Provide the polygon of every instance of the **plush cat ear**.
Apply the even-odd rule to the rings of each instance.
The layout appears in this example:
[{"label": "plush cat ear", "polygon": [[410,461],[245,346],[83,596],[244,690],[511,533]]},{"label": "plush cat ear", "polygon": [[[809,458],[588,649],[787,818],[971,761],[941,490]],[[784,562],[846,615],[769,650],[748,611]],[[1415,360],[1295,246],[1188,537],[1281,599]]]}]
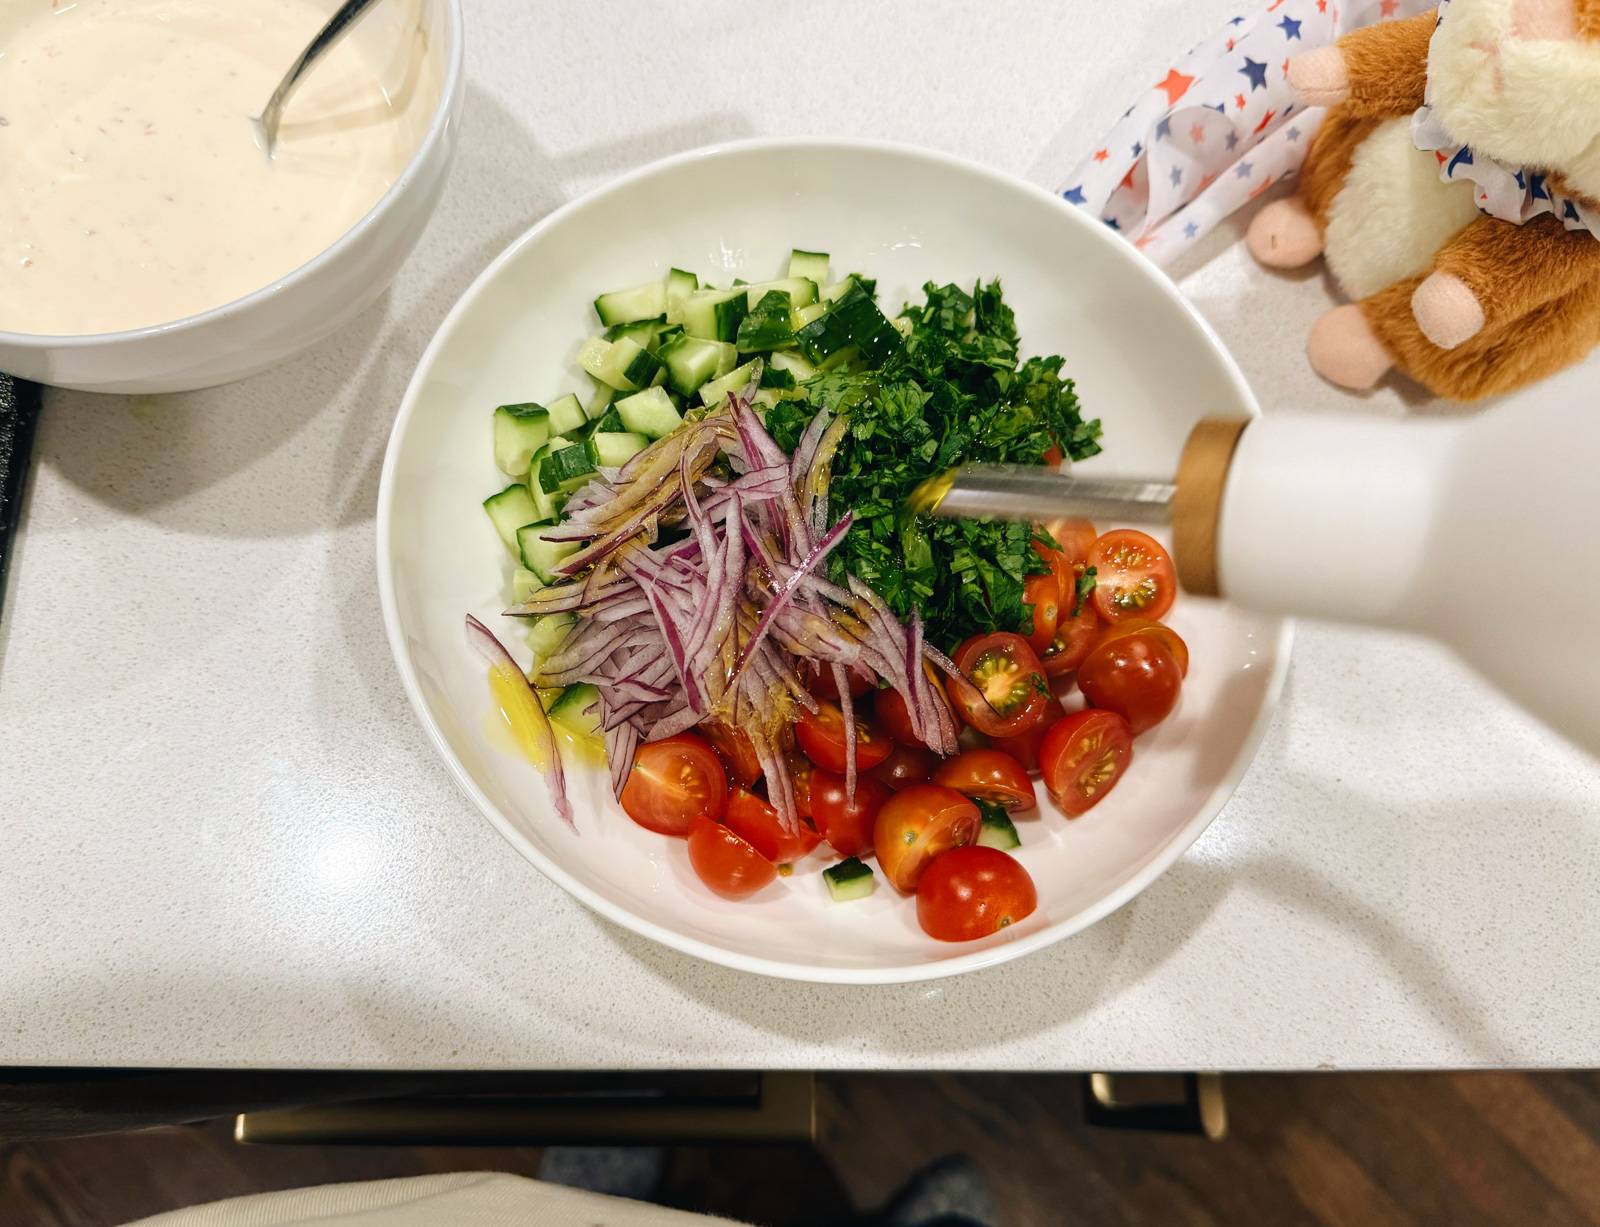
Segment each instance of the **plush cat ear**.
[{"label": "plush cat ear", "polygon": [[1600,0],[1575,0],[1576,22],[1580,37],[1592,41],[1600,41]]}]

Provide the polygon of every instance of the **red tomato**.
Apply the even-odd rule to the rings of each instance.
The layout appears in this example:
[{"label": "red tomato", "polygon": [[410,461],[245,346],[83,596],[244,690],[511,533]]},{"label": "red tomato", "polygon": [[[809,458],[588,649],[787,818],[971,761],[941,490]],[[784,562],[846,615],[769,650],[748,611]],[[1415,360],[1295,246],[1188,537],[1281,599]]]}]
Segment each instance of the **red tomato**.
[{"label": "red tomato", "polygon": [[888,734],[897,742],[904,746],[923,747],[923,743],[915,737],[906,703],[897,690],[880,689],[874,698],[874,713],[877,720]]},{"label": "red tomato", "polygon": [[954,790],[976,800],[981,800],[1002,806],[1009,812],[1024,811],[1036,807],[1036,797],[1025,767],[1016,759],[999,749],[972,749],[964,752],[940,765],[932,777],[934,783]]},{"label": "red tomato", "polygon": [[775,865],[746,840],[728,828],[704,816],[697,816],[689,825],[687,838],[689,859],[697,875],[713,891],[727,898],[741,898],[753,893],[775,879],[777,872]]},{"label": "red tomato", "polygon": [[1058,578],[1051,572],[1028,577],[1024,590],[1024,603],[1031,607],[1029,619],[1022,629],[1026,632],[1029,645],[1041,656],[1050,649],[1056,635],[1058,619],[1061,611]]},{"label": "red tomato", "polygon": [[810,817],[812,813],[811,798],[811,783],[815,770],[814,765],[797,752],[791,752],[786,759],[792,786],[792,790],[797,811],[802,817]]},{"label": "red tomato", "polygon": [[1125,718],[1135,735],[1154,727],[1169,715],[1178,702],[1183,676],[1175,657],[1163,641],[1146,632],[1103,641],[1090,654],[1078,671],[1078,685],[1090,706],[1115,712]]},{"label": "red tomato", "polygon": [[1027,771],[1035,773],[1040,770],[1040,747],[1049,730],[1065,716],[1058,702],[1052,702],[1041,723],[1016,737],[993,739],[993,747],[1018,761]]},{"label": "red tomato", "polygon": [[958,649],[954,660],[976,694],[957,689],[956,699],[964,719],[978,731],[992,737],[1012,737],[1039,723],[1051,698],[1042,666],[1026,641],[1015,634],[995,633],[967,639]]},{"label": "red tomato", "polygon": [[1081,815],[1103,798],[1122,776],[1132,758],[1132,730],[1121,716],[1109,711],[1087,710],[1068,715],[1052,727],[1040,749],[1042,772],[1047,789],[1057,806],[1069,817]]},{"label": "red tomato", "polygon": [[917,888],[917,914],[920,925],[929,936],[942,941],[968,941],[987,936],[1029,916],[1037,906],[1036,888],[1029,874],[1014,858],[996,849],[977,845],[954,849],[935,858],[924,871]]},{"label": "red tomato", "polygon": [[[1086,564],[1098,534],[1092,522],[1085,519],[1063,519],[1048,522],[1044,527],[1060,547],[1060,551],[1071,568],[1081,570]],[[1063,588],[1063,600],[1069,600],[1068,592]]]},{"label": "red tomato", "polygon": [[1036,555],[1050,566],[1050,574],[1055,577],[1058,587],[1058,600],[1070,592],[1072,588],[1074,560],[1061,550],[1051,548],[1036,538],[1031,543],[1031,547]]},{"label": "red tomato", "polygon": [[[831,702],[819,701],[819,712],[813,714],[802,709],[795,730],[798,746],[814,764],[825,770],[840,774],[846,771],[847,749],[844,720],[841,710]],[[890,740],[860,709],[855,714],[857,769],[864,772],[884,761],[892,750]]]},{"label": "red tomato", "polygon": [[802,858],[817,846],[822,837],[803,823],[798,831],[792,834],[784,830],[775,808],[765,800],[742,788],[735,788],[730,793],[723,822],[728,828],[748,842],[766,859],[778,864],[787,864]]},{"label": "red tomato", "polygon": [[1189,653],[1185,641],[1170,627],[1162,623],[1143,618],[1127,618],[1110,626],[1103,631],[1095,643],[1095,647],[1115,639],[1138,634],[1148,635],[1164,645],[1172,654],[1182,674],[1186,678],[1189,662]]},{"label": "red tomato", "polygon": [[764,773],[748,735],[741,730],[719,721],[707,721],[698,726],[707,738],[725,765],[729,776],[739,784],[748,787],[754,785]]},{"label": "red tomato", "polygon": [[[838,701],[839,695],[831,667],[822,666],[814,662],[806,662],[804,680],[807,688],[817,697]],[[850,694],[856,697],[866,694],[874,688],[875,680],[869,671],[850,667],[846,672]]]},{"label": "red tomato", "polygon": [[1096,585],[1093,596],[1101,616],[1110,623],[1132,616],[1158,620],[1171,608],[1176,595],[1176,578],[1172,560],[1160,543],[1144,533],[1134,529],[1118,529],[1106,533],[1097,539],[1089,557],[1089,564],[1096,569]]},{"label": "red tomato", "polygon": [[693,819],[701,814],[716,818],[723,813],[727,789],[725,769],[710,745],[698,736],[687,733],[640,745],[620,798],[624,810],[639,825],[666,835],[684,835]]},{"label": "red tomato", "polygon": [[896,793],[882,807],[875,822],[873,840],[879,863],[890,883],[903,893],[913,893],[927,864],[940,853],[969,844],[977,837],[981,816],[975,803],[954,790],[930,784],[917,784]]},{"label": "red tomato", "polygon": [[1049,467],[1059,467],[1065,458],[1064,452],[1059,443],[1053,443],[1045,452],[1040,463]]},{"label": "red tomato", "polygon": [[888,758],[869,774],[892,791],[897,791],[911,784],[925,782],[929,780],[939,760],[933,753],[917,746],[897,744]]},{"label": "red tomato", "polygon": [[1072,597],[1061,605],[1060,615],[1051,645],[1040,657],[1047,675],[1052,678],[1065,676],[1079,667],[1101,635],[1104,625],[1092,600],[1086,599],[1078,603],[1077,614],[1070,614]]},{"label": "red tomato", "polygon": [[854,801],[847,803],[844,777],[818,770],[813,778],[812,793],[815,820],[823,838],[842,856],[858,856],[872,851],[876,816],[893,794],[886,785],[869,776],[857,778]]}]

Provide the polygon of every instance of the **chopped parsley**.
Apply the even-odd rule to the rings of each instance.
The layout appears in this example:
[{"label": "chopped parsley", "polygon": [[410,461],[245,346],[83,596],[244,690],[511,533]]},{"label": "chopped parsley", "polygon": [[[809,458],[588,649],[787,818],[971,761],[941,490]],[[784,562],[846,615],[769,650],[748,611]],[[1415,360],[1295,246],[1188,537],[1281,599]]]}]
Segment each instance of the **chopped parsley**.
[{"label": "chopped parsley", "polygon": [[930,641],[947,649],[972,634],[1026,630],[1033,610],[1022,601],[1025,579],[1048,569],[1031,548],[1035,530],[1022,523],[939,519],[909,511],[904,498],[923,480],[964,462],[1039,464],[1057,442],[1067,456],[1077,460],[1099,453],[1100,422],[1082,420],[1072,380],[1063,376],[1060,356],[1019,360],[1017,325],[996,280],[967,291],[955,285],[924,285],[925,303],[902,311],[911,328],[902,343],[884,345],[881,333],[874,336],[877,363],[869,369],[827,371],[804,382],[805,399],[781,400],[768,411],[767,424],[779,444],[790,451],[818,407],[849,416],[850,428],[833,461],[829,518],[854,511],[852,530],[829,559],[830,576],[837,582],[850,572],[874,588],[900,617],[921,609]]}]

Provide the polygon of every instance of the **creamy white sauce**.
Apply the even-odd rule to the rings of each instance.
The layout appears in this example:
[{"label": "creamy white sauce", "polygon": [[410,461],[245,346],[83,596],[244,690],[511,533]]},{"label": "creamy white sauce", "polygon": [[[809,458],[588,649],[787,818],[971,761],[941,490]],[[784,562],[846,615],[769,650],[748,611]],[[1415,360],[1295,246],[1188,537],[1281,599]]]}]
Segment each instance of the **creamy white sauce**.
[{"label": "creamy white sauce", "polygon": [[[284,71],[327,18],[332,5],[296,0],[0,0],[0,330],[61,335],[97,333],[163,323],[225,304],[273,282],[326,249],[374,204],[404,169],[431,119],[439,89],[431,58],[391,20],[389,30],[360,28],[320,62],[290,102],[275,159],[266,159],[250,124]],[[391,44],[381,64],[368,50],[381,42]]]}]

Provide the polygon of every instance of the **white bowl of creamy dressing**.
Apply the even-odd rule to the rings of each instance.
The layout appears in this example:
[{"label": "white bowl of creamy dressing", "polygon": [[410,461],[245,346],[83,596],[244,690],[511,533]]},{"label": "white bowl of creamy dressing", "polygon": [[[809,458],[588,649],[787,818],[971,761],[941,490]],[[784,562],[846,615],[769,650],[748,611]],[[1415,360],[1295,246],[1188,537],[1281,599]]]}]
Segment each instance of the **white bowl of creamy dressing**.
[{"label": "white bowl of creamy dressing", "polygon": [[267,158],[251,123],[284,70],[337,6],[329,0],[0,0],[0,300],[0,370],[55,386],[122,393],[174,391],[225,383],[267,368],[327,336],[370,304],[386,287],[435,210],[453,155],[463,98],[461,0],[390,0],[377,6],[316,67],[289,102],[274,157]]}]

